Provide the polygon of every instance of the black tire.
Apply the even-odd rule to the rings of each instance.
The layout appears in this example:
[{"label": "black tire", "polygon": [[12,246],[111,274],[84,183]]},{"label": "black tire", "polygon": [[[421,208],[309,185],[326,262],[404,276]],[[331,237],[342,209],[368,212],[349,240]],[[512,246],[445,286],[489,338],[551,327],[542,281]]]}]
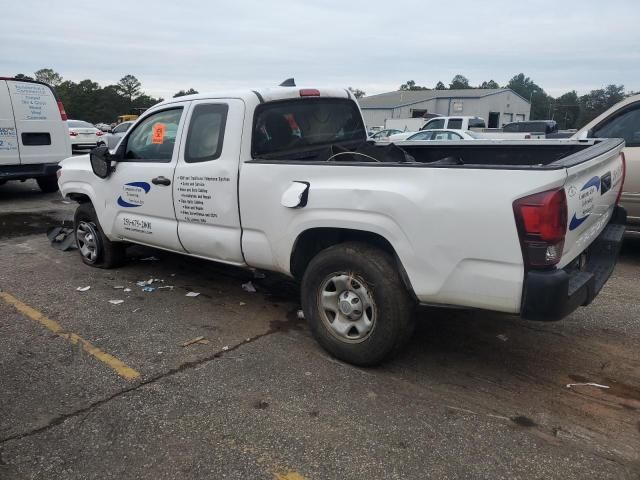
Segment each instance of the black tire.
[{"label": "black tire", "polygon": [[[123,265],[126,261],[126,247],[124,243],[120,242],[112,242],[106,237],[98,221],[94,208],[91,203],[81,203],[76,210],[74,218],[74,233],[79,252],[83,262],[88,265],[93,267],[109,269]],[[85,253],[89,250],[93,250],[93,255]],[[91,247],[87,246],[91,243]],[[87,248],[83,248],[86,244]]]},{"label": "black tire", "polygon": [[[415,304],[401,278],[394,258],[386,252],[376,247],[361,242],[348,242],[327,248],[313,258],[303,276],[301,291],[303,310],[315,338],[326,350],[339,359],[360,366],[374,366],[396,355],[406,344],[414,330],[414,312]],[[351,295],[351,304],[365,306],[363,313],[356,310],[351,313],[357,320],[345,315],[342,309],[345,295]],[[336,292],[337,314],[321,306],[322,294],[333,296],[333,287]],[[337,326],[344,325],[351,329],[344,333],[339,333]],[[360,321],[367,316],[373,319],[368,327]],[[348,326],[364,325],[363,329]],[[342,290],[346,278],[346,289]],[[369,332],[362,334],[368,328]]]},{"label": "black tire", "polygon": [[42,192],[47,193],[52,193],[57,192],[59,188],[57,181],[57,176],[55,174],[42,177],[36,178],[37,183]]}]

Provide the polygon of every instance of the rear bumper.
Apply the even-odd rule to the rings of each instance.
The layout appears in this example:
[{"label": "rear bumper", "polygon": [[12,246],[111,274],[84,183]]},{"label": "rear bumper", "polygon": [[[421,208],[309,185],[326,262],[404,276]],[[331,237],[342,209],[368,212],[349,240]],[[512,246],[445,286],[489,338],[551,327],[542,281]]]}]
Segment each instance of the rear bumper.
[{"label": "rear bumper", "polygon": [[585,306],[592,302],[611,275],[617,262],[625,231],[626,213],[622,207],[617,207],[611,220],[607,226],[585,252],[588,260],[582,269],[568,267],[564,269],[549,271],[530,271],[526,273],[521,315],[524,319],[542,321],[553,321],[562,319],[580,306]]},{"label": "rear bumper", "polygon": [[58,163],[49,163],[45,164],[36,164],[14,165],[0,165],[0,181],[13,180],[24,180],[54,175],[60,167]]}]

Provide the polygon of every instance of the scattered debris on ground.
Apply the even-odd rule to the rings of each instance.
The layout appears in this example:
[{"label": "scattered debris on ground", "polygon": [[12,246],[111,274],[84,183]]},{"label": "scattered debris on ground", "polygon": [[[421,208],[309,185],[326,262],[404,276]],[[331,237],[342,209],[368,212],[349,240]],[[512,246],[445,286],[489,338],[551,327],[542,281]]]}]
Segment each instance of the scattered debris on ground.
[{"label": "scattered debris on ground", "polygon": [[191,292],[187,292],[185,296],[190,297],[196,297],[200,295],[200,293],[199,292],[189,291]]},{"label": "scattered debris on ground", "polygon": [[109,304],[110,303],[114,305],[118,305],[124,303],[124,300],[118,299],[111,299],[113,300],[109,300]]},{"label": "scattered debris on ground", "polygon": [[207,344],[210,342],[204,336],[200,336],[185,342],[181,344],[181,347],[186,347],[195,344]]},{"label": "scattered debris on ground", "polygon": [[242,284],[242,289],[247,292],[250,293],[256,293],[256,291],[257,291],[255,287],[250,280],[249,282]]},{"label": "scattered debris on ground", "polygon": [[83,287],[77,287],[76,290],[82,292],[88,291],[91,287],[89,286],[85,286]]},{"label": "scattered debris on ground", "polygon": [[64,251],[72,250],[77,248],[74,232],[74,226],[72,221],[65,221],[59,226],[51,228],[47,231],[47,236],[51,244],[51,246],[59,250]]},{"label": "scattered debris on ground", "polygon": [[597,388],[605,389],[609,389],[610,387],[608,386],[592,382],[585,382],[583,383],[571,383],[566,385],[566,388],[570,388],[576,386],[589,386]]}]

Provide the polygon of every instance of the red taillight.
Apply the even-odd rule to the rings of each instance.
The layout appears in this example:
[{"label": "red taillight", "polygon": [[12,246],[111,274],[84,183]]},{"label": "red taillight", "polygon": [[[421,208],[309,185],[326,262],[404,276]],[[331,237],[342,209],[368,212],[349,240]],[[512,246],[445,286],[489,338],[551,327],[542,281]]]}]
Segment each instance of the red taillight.
[{"label": "red taillight", "polygon": [[69,131],[69,135],[73,137],[78,136],[78,133],[74,131]]},{"label": "red taillight", "polygon": [[62,102],[63,101],[57,101],[57,103],[62,121],[67,121],[68,119],[64,106]]},{"label": "red taillight", "polygon": [[320,96],[320,91],[317,89],[300,89],[298,94],[302,97],[311,96]]},{"label": "red taillight", "polygon": [[96,136],[101,136],[105,134],[101,131],[99,129],[96,133]]},{"label": "red taillight", "polygon": [[616,201],[616,205],[618,205],[620,201],[624,186],[624,183],[626,175],[626,160],[624,152],[621,152],[620,154],[622,162],[622,176],[620,184],[620,189],[617,196]]},{"label": "red taillight", "polygon": [[562,256],[567,226],[567,202],[564,189],[558,189],[539,193],[516,200],[513,204],[514,212],[524,259],[526,264],[531,267],[551,266],[557,264]]}]

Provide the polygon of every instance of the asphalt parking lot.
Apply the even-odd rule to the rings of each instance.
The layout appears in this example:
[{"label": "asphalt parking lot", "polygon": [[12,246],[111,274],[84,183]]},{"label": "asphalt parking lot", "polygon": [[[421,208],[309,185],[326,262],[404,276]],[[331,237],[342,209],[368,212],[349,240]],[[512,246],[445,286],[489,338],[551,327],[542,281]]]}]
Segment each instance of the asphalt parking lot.
[{"label": "asphalt parking lot", "polygon": [[[330,358],[313,340],[304,321],[299,319],[296,286],[277,278],[254,279],[250,273],[160,251],[133,248],[127,266],[113,271],[85,267],[76,252],[53,250],[43,232],[71,215],[75,205],[63,203],[58,194],[42,194],[32,181],[0,186],[0,479],[190,478],[315,479],[522,478],[605,479],[640,479],[640,242],[627,242],[615,273],[594,303],[559,323],[537,323],[481,312],[421,309],[419,327],[407,351],[396,360],[376,369],[358,369]],[[159,289],[145,293],[136,282],[151,279]],[[258,292],[245,292],[240,285],[251,279]],[[573,385],[590,382],[608,387]]]}]

